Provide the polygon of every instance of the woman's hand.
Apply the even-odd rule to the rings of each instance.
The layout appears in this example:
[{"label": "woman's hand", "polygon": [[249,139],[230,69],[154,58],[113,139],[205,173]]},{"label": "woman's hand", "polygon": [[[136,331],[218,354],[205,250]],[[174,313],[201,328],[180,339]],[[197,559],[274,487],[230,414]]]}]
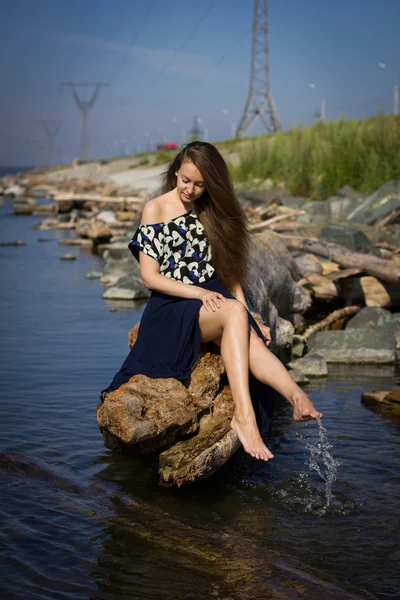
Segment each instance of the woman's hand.
[{"label": "woman's hand", "polygon": [[265,339],[265,344],[268,346],[271,342],[271,333],[270,328],[265,325],[258,323],[260,329]]},{"label": "woman's hand", "polygon": [[203,305],[207,311],[211,310],[213,312],[220,308],[222,304],[226,300],[224,296],[217,292],[212,292],[208,290],[204,290],[200,297],[200,298],[203,303]]}]

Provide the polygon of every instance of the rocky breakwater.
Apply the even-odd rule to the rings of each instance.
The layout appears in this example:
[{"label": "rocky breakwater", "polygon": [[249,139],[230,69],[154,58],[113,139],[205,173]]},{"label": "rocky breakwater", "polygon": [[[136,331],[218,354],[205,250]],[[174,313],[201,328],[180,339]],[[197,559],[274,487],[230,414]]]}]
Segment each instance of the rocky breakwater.
[{"label": "rocky breakwater", "polygon": [[330,363],[365,364],[393,364],[399,359],[400,264],[400,182],[394,181],[386,184],[373,194],[363,195],[344,187],[336,196],[321,202],[314,202],[301,198],[288,198],[270,191],[254,193],[253,199],[247,191],[247,209],[256,238],[261,243],[275,231],[280,244],[284,244],[301,273],[296,283],[310,296],[310,306],[301,320],[294,321],[295,331],[293,336],[292,361],[288,364],[292,374],[305,384],[307,377],[326,376]]},{"label": "rocky breakwater", "polygon": [[[310,377],[327,377],[330,363],[395,363],[399,348],[400,274],[400,188],[398,182],[390,182],[372,195],[363,195],[346,188],[322,202],[310,202],[307,198],[288,198],[282,189],[262,191],[238,190],[250,224],[253,240],[246,293],[248,304],[263,322],[271,327],[272,339],[271,349],[287,363],[293,379],[306,385]],[[113,449],[155,453],[160,481],[166,485],[189,483],[209,475],[222,465],[240,445],[229,424],[234,409],[217,348],[204,348],[187,389],[175,380],[151,380],[141,376],[134,377],[117,391],[107,396],[98,408],[98,422],[107,446]],[[62,243],[91,246],[105,258],[103,274],[91,274],[102,278],[104,299],[131,300],[149,297],[149,292],[142,284],[138,265],[126,248],[139,219],[146,196],[133,196],[134,190],[76,181],[74,191],[61,190],[63,196],[47,206],[53,215],[41,223],[40,228],[54,227],[71,230],[75,235]],[[47,185],[47,192],[55,198],[64,183],[51,184],[30,179],[25,191],[34,194]]]}]

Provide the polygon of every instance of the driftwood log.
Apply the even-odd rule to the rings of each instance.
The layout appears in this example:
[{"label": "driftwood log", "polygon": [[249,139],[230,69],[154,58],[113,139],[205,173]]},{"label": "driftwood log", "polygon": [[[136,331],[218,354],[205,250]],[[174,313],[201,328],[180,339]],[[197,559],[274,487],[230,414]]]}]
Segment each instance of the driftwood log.
[{"label": "driftwood log", "polygon": [[354,267],[358,268],[368,274],[376,277],[381,280],[391,283],[400,283],[400,264],[381,258],[371,255],[350,251],[340,245],[315,239],[311,239],[295,236],[288,236],[280,235],[280,237],[285,243],[290,250],[299,250],[311,253],[328,258],[345,268]]},{"label": "driftwood log", "polygon": [[296,217],[301,215],[306,212],[303,210],[294,210],[288,213],[277,215],[265,221],[251,225],[249,229],[254,233],[262,231],[268,228],[273,224],[277,222],[282,221],[291,217]]},{"label": "driftwood log", "polygon": [[[177,380],[170,378],[150,379],[143,375],[136,375],[114,392],[107,394],[97,408],[97,421],[107,447],[115,451],[143,454],[155,453],[160,484],[169,486],[187,484],[207,477],[221,467],[240,446],[239,439],[230,425],[234,409],[230,388],[226,384],[223,364],[217,348],[213,345],[203,345],[199,359],[192,373],[190,384],[187,388]],[[134,344],[138,330],[138,325],[129,334],[129,345]]]},{"label": "driftwood log", "polygon": [[312,325],[306,329],[302,335],[294,335],[294,342],[305,342],[314,334],[320,331],[327,329],[331,325],[339,320],[346,319],[351,316],[359,312],[361,308],[360,306],[350,306],[334,311],[325,318],[319,322]]}]

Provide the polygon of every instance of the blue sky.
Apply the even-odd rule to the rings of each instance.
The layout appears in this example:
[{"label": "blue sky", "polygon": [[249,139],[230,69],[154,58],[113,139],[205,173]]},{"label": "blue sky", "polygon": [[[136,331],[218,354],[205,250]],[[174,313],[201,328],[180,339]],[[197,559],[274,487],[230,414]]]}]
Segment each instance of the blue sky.
[{"label": "blue sky", "polygon": [[[93,157],[107,157],[121,152],[147,149],[148,142],[178,141],[192,128],[194,117],[199,115],[211,141],[230,137],[232,125],[240,120],[249,89],[253,0],[203,0],[197,3],[180,0],[3,0],[0,33],[2,92],[0,96],[0,165],[34,164],[35,147],[26,141],[46,139],[37,121],[41,119],[63,119],[64,123],[57,138],[57,160],[66,162],[79,154],[81,137],[81,116],[68,88],[60,88],[60,83],[67,81],[99,81],[112,84],[101,90],[97,101],[89,116],[90,145]],[[336,119],[345,113],[348,119],[374,115],[382,104],[386,112],[392,112],[394,79],[400,72],[400,0],[269,0],[271,87],[278,113],[285,130],[296,123],[304,125],[312,122],[314,113],[322,98],[326,99],[327,119]],[[379,61],[387,64],[386,71],[378,67]],[[258,125],[252,132],[262,132]]]}]

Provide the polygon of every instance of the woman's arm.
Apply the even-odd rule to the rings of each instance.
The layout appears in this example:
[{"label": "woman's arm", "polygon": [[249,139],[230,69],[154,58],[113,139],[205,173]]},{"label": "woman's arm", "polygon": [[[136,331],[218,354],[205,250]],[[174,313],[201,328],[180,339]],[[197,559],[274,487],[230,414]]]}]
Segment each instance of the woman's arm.
[{"label": "woman's arm", "polygon": [[149,289],[170,295],[184,298],[201,299],[208,290],[192,284],[186,284],[172,279],[160,274],[160,266],[157,261],[140,251],[139,257],[141,277],[145,286]]}]

